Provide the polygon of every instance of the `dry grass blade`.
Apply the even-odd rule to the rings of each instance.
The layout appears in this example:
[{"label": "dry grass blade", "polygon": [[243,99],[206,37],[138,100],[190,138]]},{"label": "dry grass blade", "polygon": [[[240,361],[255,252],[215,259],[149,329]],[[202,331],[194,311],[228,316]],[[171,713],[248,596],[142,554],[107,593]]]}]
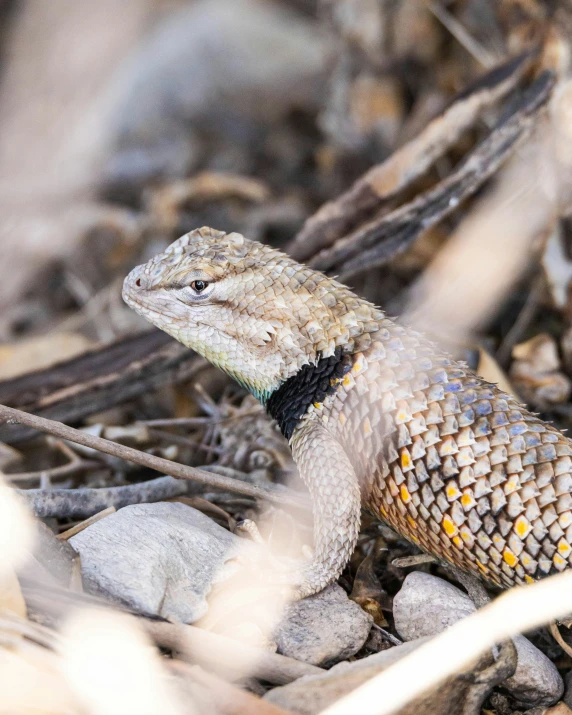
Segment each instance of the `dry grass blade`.
[{"label": "dry grass blade", "polygon": [[485,67],[490,69],[494,64],[494,57],[478,42],[471,36],[460,22],[438,2],[432,1],[427,4],[430,10],[466,50]]},{"label": "dry grass blade", "polygon": [[354,233],[336,242],[332,248],[322,251],[309,262],[312,267],[322,271],[338,273],[344,278],[364,269],[382,265],[409,247],[418,236],[456,209],[460,202],[475,192],[499,167],[513,152],[518,143],[531,134],[539,111],[545,106],[549,99],[554,85],[554,76],[547,72],[540,76],[524,94],[516,105],[450,176],[412,201],[378,220],[374,220],[359,229]]},{"label": "dry grass blade", "polygon": [[[513,636],[547,623],[572,611],[572,572],[565,572],[528,586],[514,588],[471,616],[458,622],[405,658],[322,712],[322,715],[347,715],[356,711],[362,715],[390,715],[432,688],[437,686],[448,676],[458,672],[495,645]],[[416,673],[416,678],[412,682],[411,673]]]},{"label": "dry grass blade", "polygon": [[0,582],[5,577],[10,578],[14,569],[23,564],[32,550],[34,541],[34,528],[33,521],[22,500],[13,489],[5,485],[0,474],[0,542],[2,550],[2,555],[0,559]]},{"label": "dry grass blade", "polygon": [[176,685],[167,675],[164,663],[144,633],[133,619],[111,610],[95,609],[83,609],[73,613],[64,625],[59,650],[62,661],[60,667],[78,700],[82,703],[88,712],[109,715],[131,712],[152,715],[160,712],[166,715],[179,715],[196,711],[194,707],[184,706]]},{"label": "dry grass blade", "polygon": [[548,627],[549,631],[553,637],[562,649],[568,656],[572,658],[572,647],[565,641],[560,632],[558,626],[557,622],[552,622]]},{"label": "dry grass blade", "polygon": [[12,474],[6,474],[6,479],[12,484],[17,484],[21,485],[31,482],[38,482],[46,475],[50,481],[60,479],[64,479],[81,472],[93,469],[101,468],[102,465],[94,460],[90,460],[76,459],[70,463],[49,469],[32,472],[24,472]]},{"label": "dry grass blade", "polygon": [[530,53],[513,58],[480,79],[477,84],[458,97],[443,114],[434,119],[417,137],[395,152],[383,164],[373,167],[346,192],[333,201],[326,204],[308,220],[289,248],[290,254],[299,261],[306,261],[321,249],[326,248],[353,229],[380,209],[403,188],[425,173],[429,167],[455,143],[463,132],[473,125],[483,112],[505,96],[516,86],[531,61]]},{"label": "dry grass blade", "polygon": [[117,511],[113,505],[107,508],[90,517],[78,524],[57,535],[57,538],[61,540],[66,541],[73,536],[79,533],[94,523]]},{"label": "dry grass blade", "polygon": [[[253,485],[177,463],[98,437],[93,436],[60,423],[0,405],[0,421],[25,425],[46,433],[156,470],[173,477],[198,482],[208,486],[238,493],[259,499],[266,499],[274,502],[302,507],[307,503],[303,496],[285,488]],[[78,491],[79,499],[82,493]]]}]

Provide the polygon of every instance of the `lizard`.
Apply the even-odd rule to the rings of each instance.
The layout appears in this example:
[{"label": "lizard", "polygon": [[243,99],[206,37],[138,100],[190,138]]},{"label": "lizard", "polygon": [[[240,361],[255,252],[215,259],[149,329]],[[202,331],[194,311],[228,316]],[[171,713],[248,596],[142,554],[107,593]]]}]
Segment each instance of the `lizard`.
[{"label": "lizard", "polygon": [[273,247],[247,239],[238,233],[227,233],[204,227],[182,236],[160,254],[132,270],[124,281],[123,299],[142,316],[226,372],[263,404],[286,438],[312,502],[314,551],[300,573],[299,597],[315,594],[339,577],[357,544],[362,506],[422,550],[499,588],[532,582],[572,565],[572,441],[520,404],[518,400],[472,372],[464,362],[456,361],[421,333],[396,322],[336,280],[299,263]]}]

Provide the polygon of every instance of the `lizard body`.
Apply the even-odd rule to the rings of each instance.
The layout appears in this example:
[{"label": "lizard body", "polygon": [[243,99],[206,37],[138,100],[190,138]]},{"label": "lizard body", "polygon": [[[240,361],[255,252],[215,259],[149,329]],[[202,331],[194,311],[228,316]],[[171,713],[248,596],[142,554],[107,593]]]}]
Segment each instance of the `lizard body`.
[{"label": "lizard body", "polygon": [[124,299],[146,318],[226,371],[261,400],[287,437],[296,463],[312,497],[314,521],[314,557],[304,570],[300,595],[315,593],[339,576],[356,545],[362,504],[417,546],[501,588],[528,582],[567,568],[572,562],[572,441],[524,408],[514,398],[472,373],[464,363],[456,362],[418,332],[399,325],[338,282],[293,261],[282,252],[239,236],[203,228],[185,235],[157,257],[133,270],[124,282]]}]

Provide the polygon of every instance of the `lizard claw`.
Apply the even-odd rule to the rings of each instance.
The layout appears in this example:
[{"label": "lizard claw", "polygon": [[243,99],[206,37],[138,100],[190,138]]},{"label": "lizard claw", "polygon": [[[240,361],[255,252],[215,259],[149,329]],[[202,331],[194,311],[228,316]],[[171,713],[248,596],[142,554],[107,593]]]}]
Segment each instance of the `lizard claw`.
[{"label": "lizard claw", "polygon": [[266,542],[262,536],[256,523],[250,519],[244,519],[236,524],[234,531],[235,534],[247,535],[256,543],[266,545]]}]

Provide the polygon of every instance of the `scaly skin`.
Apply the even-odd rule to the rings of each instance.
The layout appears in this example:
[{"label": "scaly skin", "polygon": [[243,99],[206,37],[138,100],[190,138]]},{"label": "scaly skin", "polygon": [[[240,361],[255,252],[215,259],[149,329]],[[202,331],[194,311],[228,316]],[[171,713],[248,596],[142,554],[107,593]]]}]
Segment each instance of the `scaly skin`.
[{"label": "scaly skin", "polygon": [[[339,283],[298,263],[276,250],[241,237],[204,228],[183,236],[162,254],[133,270],[124,282],[124,300],[140,314],[230,374],[266,404],[284,383],[298,387],[304,369],[340,352],[346,356],[347,371],[324,382],[318,396],[297,419],[290,440],[293,456],[313,498],[315,557],[304,569],[300,595],[315,593],[339,576],[356,545],[362,504],[422,549],[502,588],[528,582],[567,568],[572,561],[572,442],[493,385],[472,373],[464,363],[455,362],[419,333],[400,326]],[[209,284],[201,293],[193,288],[198,279]]]}]

